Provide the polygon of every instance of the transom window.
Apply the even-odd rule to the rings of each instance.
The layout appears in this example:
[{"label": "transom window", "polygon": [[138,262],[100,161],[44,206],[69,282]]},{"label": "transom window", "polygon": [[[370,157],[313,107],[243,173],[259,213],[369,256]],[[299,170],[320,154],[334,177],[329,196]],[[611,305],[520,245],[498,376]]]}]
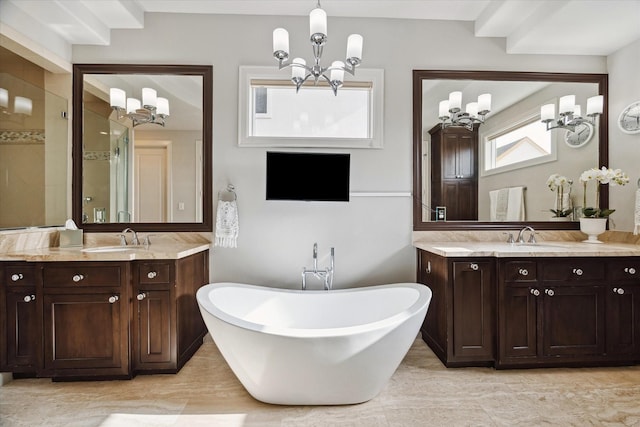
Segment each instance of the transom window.
[{"label": "transom window", "polygon": [[272,67],[240,67],[240,95],[239,146],[255,146],[363,148],[382,148],[382,113],[383,75],[382,70],[357,70],[356,75],[345,82],[336,95],[325,82],[319,82],[316,86],[312,80],[307,81],[296,94],[296,87],[286,77],[288,72]]},{"label": "transom window", "polygon": [[251,80],[253,108],[250,135],[256,137],[348,138],[371,138],[370,101],[372,88],[371,84],[346,84],[340,88],[336,97],[326,83],[318,86],[303,86],[297,94],[295,88],[289,81],[275,81]]},{"label": "transom window", "polygon": [[537,115],[526,120],[486,136],[484,140],[484,174],[487,175],[530,166],[554,160],[556,156],[555,149],[555,143],[551,132],[547,131],[544,123],[539,122],[541,118]]}]

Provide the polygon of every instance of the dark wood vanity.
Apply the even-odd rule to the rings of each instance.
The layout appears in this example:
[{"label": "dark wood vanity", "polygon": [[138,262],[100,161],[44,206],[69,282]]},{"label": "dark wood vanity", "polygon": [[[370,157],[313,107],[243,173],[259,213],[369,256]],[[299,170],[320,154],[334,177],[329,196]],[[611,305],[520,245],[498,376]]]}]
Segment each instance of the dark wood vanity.
[{"label": "dark wood vanity", "polygon": [[0,264],[0,350],[0,371],[13,372],[15,376],[51,377],[55,380],[93,379],[127,379],[139,373],[176,373],[201,345],[206,329],[200,314],[195,295],[197,290],[209,281],[208,251],[202,251],[182,258],[124,261],[66,261],[44,262],[7,261]]},{"label": "dark wood vanity", "polygon": [[494,366],[499,369],[568,366],[596,366],[633,364],[640,363],[640,257],[453,257],[446,257],[418,249],[418,281],[432,288],[433,296],[422,330],[423,339],[447,367],[476,366]]}]

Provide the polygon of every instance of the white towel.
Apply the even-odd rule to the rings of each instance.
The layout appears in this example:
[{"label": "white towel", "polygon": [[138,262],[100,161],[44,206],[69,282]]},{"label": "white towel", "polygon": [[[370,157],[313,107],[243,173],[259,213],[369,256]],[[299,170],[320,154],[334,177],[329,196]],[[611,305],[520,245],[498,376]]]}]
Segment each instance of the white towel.
[{"label": "white towel", "polygon": [[490,221],[505,221],[507,218],[508,205],[509,189],[507,188],[502,189],[490,191]]},{"label": "white towel", "polygon": [[508,190],[508,198],[506,218],[507,221],[525,221],[524,191],[524,187],[520,186],[518,187],[510,187]]},{"label": "white towel", "polygon": [[237,239],[239,232],[239,225],[237,204],[236,201],[224,201],[220,200],[218,204],[216,221],[215,242],[215,246],[219,246],[225,248],[237,248]]},{"label": "white towel", "polygon": [[640,234],[640,189],[637,189],[636,192],[635,204],[634,221],[634,235],[636,235]]}]

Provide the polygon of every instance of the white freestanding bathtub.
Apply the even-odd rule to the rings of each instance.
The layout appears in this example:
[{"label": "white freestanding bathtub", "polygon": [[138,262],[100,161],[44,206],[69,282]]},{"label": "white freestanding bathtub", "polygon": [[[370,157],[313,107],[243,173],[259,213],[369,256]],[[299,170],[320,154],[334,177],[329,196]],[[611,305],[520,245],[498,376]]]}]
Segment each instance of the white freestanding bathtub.
[{"label": "white freestanding bathtub", "polygon": [[234,373],[249,393],[258,400],[268,403],[290,405],[324,405],[361,403],[375,397],[393,374],[411,346],[425,317],[432,294],[428,287],[414,283],[405,283],[326,291],[299,291],[233,283],[216,283],[203,286],[196,294],[202,316],[218,348]]}]

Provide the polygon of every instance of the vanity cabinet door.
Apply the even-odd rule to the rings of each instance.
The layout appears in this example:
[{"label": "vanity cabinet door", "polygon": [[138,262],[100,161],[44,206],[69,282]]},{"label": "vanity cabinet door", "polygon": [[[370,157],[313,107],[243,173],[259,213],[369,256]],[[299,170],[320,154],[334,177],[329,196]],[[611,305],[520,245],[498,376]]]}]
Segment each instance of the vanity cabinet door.
[{"label": "vanity cabinet door", "polygon": [[501,293],[499,337],[500,347],[500,360],[513,359],[509,362],[529,362],[531,358],[536,358],[538,354],[538,336],[537,332],[539,291],[536,287],[505,285]]},{"label": "vanity cabinet door", "polygon": [[68,262],[42,263],[43,291],[44,373],[54,378],[130,378],[129,334],[130,312],[130,264],[125,262]]},{"label": "vanity cabinet door", "polygon": [[38,367],[39,355],[41,347],[40,342],[40,329],[38,321],[38,313],[35,298],[35,287],[31,288],[26,288],[22,291],[8,291],[6,295],[6,323],[7,341],[6,352],[7,368],[14,372],[36,372]]},{"label": "vanity cabinet door", "polygon": [[172,332],[172,320],[173,316],[171,290],[150,290],[140,289],[137,294],[137,345],[136,345],[138,357],[136,365],[137,369],[144,368],[148,364],[168,363],[175,367],[175,351],[172,352],[172,347],[175,347],[175,336]]},{"label": "vanity cabinet door", "polygon": [[625,283],[615,282],[608,285],[606,289],[606,326],[607,344],[606,346],[607,354],[613,355],[626,356],[636,360],[640,360],[640,285]]},{"label": "vanity cabinet door", "polygon": [[441,257],[426,251],[418,250],[418,260],[417,264],[418,270],[417,274],[418,282],[429,287],[432,292],[432,297],[423,323],[421,327],[422,338],[439,358],[446,364],[447,356],[448,313],[447,306],[447,297],[448,293],[447,284],[447,265],[446,258]]},{"label": "vanity cabinet door", "polygon": [[605,354],[605,299],[605,286],[573,286],[562,285],[558,286],[543,286],[542,343],[543,356],[599,356]]},{"label": "vanity cabinet door", "polygon": [[177,260],[138,261],[134,263],[134,295],[133,352],[136,371],[141,373],[164,372],[177,372],[195,352],[199,348],[206,333],[206,328],[197,304],[196,293],[199,288],[209,282],[208,263],[208,250]]},{"label": "vanity cabinet door", "polygon": [[472,357],[476,360],[494,360],[494,332],[495,326],[493,308],[494,288],[493,263],[489,261],[468,260],[470,261],[455,261],[451,263],[452,272],[453,332],[453,357]]},{"label": "vanity cabinet door", "polygon": [[171,260],[156,260],[152,261],[139,261],[134,264],[134,334],[133,338],[135,370],[144,372],[177,371],[176,345],[175,292],[175,262]]},{"label": "vanity cabinet door", "polygon": [[39,370],[41,349],[41,332],[36,294],[36,275],[34,267],[21,264],[8,264],[0,276],[2,280],[2,291],[0,307],[0,321],[2,337],[0,339],[2,354],[0,358],[0,369],[17,373],[34,374]]},{"label": "vanity cabinet door", "polygon": [[128,319],[127,300],[117,293],[101,294],[44,294],[45,339],[44,364],[45,370],[50,371],[53,377],[70,376],[74,377],[112,375],[128,375]]}]

